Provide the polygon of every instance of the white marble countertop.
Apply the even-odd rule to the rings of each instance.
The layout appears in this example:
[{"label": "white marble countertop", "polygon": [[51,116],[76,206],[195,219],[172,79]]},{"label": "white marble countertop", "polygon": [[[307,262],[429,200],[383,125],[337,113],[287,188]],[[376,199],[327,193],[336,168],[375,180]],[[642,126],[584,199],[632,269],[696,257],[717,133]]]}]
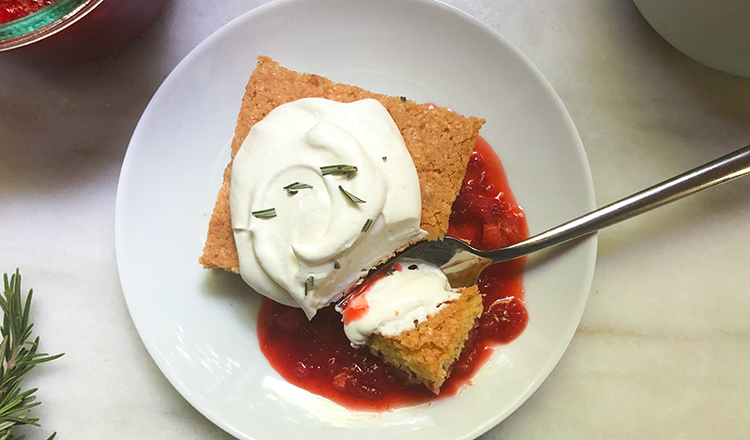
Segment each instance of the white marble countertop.
[{"label": "white marble countertop", "polygon": [[[119,169],[133,129],[153,93],[182,57],[220,26],[265,1],[242,0],[220,1],[183,0],[171,2],[149,33],[117,58],[75,68],[42,68],[0,59],[0,271],[9,272],[20,266],[25,289],[34,287],[36,300],[33,318],[45,352],[67,352],[63,358],[36,370],[27,384],[41,387],[38,396],[44,404],[35,410],[44,427],[25,431],[34,439],[57,430],[61,439],[231,439],[195,410],[172,388],[148,355],[130,319],[119,284],[114,251],[114,208]],[[596,273],[584,317],[570,347],[550,377],[520,409],[481,439],[582,438],[750,439],[750,178],[702,193],[601,232]],[[577,125],[590,161],[599,206],[750,143],[750,80],[716,72],[681,55],[650,28],[630,1],[574,0],[454,0],[447,1],[495,29],[530,58],[557,90]]]}]

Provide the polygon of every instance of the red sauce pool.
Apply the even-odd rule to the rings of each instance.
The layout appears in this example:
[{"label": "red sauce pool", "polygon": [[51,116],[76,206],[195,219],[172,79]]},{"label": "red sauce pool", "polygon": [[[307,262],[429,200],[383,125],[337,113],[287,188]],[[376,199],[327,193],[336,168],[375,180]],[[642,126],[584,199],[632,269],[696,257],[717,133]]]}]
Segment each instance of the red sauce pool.
[{"label": "red sauce pool", "polygon": [[38,11],[55,2],[57,0],[0,0],[0,24],[9,22],[21,18]]},{"label": "red sauce pool", "polygon": [[[455,394],[470,381],[476,371],[489,357],[495,345],[510,342],[522,332],[528,320],[523,298],[523,259],[493,265],[485,270],[479,280],[479,287],[483,297],[484,310],[449,378],[444,384],[438,397],[421,385],[406,384],[406,374],[382,361],[365,347],[352,348],[343,331],[342,316],[331,307],[320,310],[312,321],[308,321],[301,309],[291,308],[264,298],[259,314],[258,333],[261,350],[275,370],[290,383],[327,398],[351,410],[383,411],[430,401]],[[528,236],[525,216],[512,195],[500,160],[485,140],[479,136],[460,193],[453,206],[448,235],[466,240],[476,247],[487,249],[505,246],[521,241]]]}]

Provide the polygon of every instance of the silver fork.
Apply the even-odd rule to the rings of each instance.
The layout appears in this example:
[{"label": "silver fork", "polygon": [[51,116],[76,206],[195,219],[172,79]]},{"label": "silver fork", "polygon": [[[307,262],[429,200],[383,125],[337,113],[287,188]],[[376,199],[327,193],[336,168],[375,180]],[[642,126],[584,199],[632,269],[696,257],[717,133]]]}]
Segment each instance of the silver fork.
[{"label": "silver fork", "polygon": [[501,249],[484,251],[476,249],[458,239],[446,237],[442,240],[421,242],[411,246],[398,255],[402,258],[414,258],[424,260],[440,266],[447,276],[451,286],[455,288],[469,286],[476,283],[482,270],[491,264],[515,259],[539,250],[591,234],[601,229],[697,192],[732,180],[750,173],[750,145],[599,209],[584,215],[513,245]]}]

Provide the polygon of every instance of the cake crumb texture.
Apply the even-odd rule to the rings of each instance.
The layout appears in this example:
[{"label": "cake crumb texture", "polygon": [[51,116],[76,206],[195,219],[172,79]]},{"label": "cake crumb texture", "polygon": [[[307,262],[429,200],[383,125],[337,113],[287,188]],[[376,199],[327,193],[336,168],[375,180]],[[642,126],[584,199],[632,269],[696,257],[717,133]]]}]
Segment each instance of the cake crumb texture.
[{"label": "cake crumb texture", "polygon": [[[474,147],[479,130],[485,121],[475,117],[465,117],[445,109],[436,108],[395,97],[372,93],[358,87],[337,83],[315,74],[299,73],[284,68],[268,57],[260,57],[247,85],[231,146],[233,158],[253,125],[261,120],[272,110],[282,104],[309,97],[318,97],[346,103],[368,98],[376,99],[387,109],[399,129],[418,172],[422,202],[421,228],[428,233],[427,239],[441,238],[446,233],[452,204],[459,192],[469,158]],[[229,201],[231,162],[225,170],[223,180],[210,221],[206,242],[200,261],[205,268],[221,268],[239,274],[239,261],[232,231]]]},{"label": "cake crumb texture", "polygon": [[383,357],[385,361],[407,372],[412,380],[423,384],[436,394],[451,372],[451,367],[460,355],[468,337],[482,311],[482,298],[476,285],[460,289],[461,296],[421,323],[414,329],[403,332],[395,336],[385,336],[375,333],[366,342],[371,351]]}]

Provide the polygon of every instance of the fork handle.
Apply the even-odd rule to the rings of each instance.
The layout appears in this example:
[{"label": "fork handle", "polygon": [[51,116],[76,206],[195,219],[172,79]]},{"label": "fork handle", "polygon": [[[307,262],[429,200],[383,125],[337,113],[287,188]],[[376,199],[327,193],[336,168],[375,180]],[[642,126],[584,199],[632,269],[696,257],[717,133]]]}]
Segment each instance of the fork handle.
[{"label": "fork handle", "polygon": [[750,173],[750,145],[639,192],[539,234],[516,244],[499,250],[485,251],[477,253],[483,257],[491,259],[493,263],[511,260],[545,248],[581,237],[702,190],[739,178]]}]

